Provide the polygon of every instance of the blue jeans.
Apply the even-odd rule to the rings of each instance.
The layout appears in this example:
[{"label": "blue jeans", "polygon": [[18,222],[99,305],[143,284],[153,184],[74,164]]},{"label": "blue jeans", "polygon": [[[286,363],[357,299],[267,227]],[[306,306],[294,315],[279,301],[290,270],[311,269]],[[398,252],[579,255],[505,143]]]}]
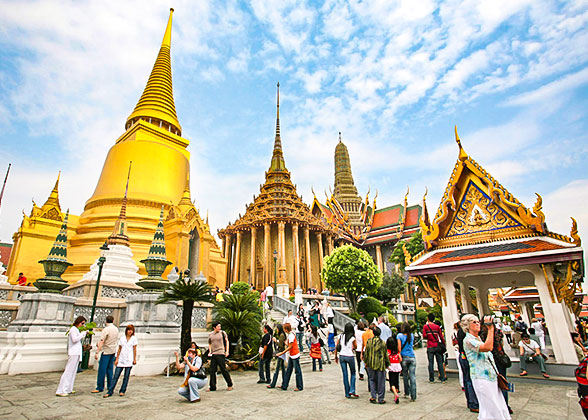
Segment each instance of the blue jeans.
[{"label": "blue jeans", "polygon": [[116,367],[113,380],[111,384],[108,389],[108,395],[113,395],[115,387],[122,372],[124,369],[124,375],[122,384],[119,393],[125,393],[128,385],[130,374],[132,367]]},{"label": "blue jeans", "polygon": [[284,379],[285,373],[285,368],[284,366],[285,362],[282,358],[278,357],[277,359],[277,363],[276,368],[270,387],[273,388],[275,387],[277,382],[278,376],[281,370],[282,378],[283,379]]},{"label": "blue jeans", "polygon": [[402,362],[401,362],[403,378],[404,390],[405,395],[409,396],[410,393],[411,400],[416,400],[417,395],[416,378],[416,359],[413,357],[402,356]]},{"label": "blue jeans", "polygon": [[207,380],[203,379],[195,378],[193,377],[188,380],[188,386],[184,387],[180,387],[178,390],[178,394],[184,397],[190,401],[194,401],[195,400],[200,399],[200,395],[199,390],[206,386]]},{"label": "blue jeans", "polygon": [[296,339],[299,347],[299,351],[302,352],[303,352],[304,346],[303,347],[304,336],[304,332],[296,332]]},{"label": "blue jeans", "polygon": [[[339,356],[343,377],[343,382],[344,386],[345,396],[349,397],[357,392],[355,390],[356,380],[356,370],[354,357],[350,356]],[[348,372],[348,368],[351,376],[349,381]]]},{"label": "blue jeans", "polygon": [[300,365],[300,358],[290,359],[288,365],[283,381],[281,388],[284,390],[287,390],[289,383],[290,378],[293,370],[295,370],[296,382],[296,388],[302,391],[303,387],[303,380],[302,373]]},{"label": "blue jeans", "polygon": [[271,359],[260,358],[259,363],[259,370],[258,368],[260,382],[261,381],[269,383],[270,381],[270,365]]},{"label": "blue jeans", "polygon": [[476,395],[474,390],[470,375],[470,369],[468,361],[463,353],[459,355],[459,362],[462,369],[465,397],[466,395],[467,407],[470,409],[479,409],[479,403]]},{"label": "blue jeans", "polygon": [[312,363],[313,367],[312,370],[315,371],[316,371],[316,363],[318,360],[319,370],[323,371],[322,370],[322,355],[321,358],[315,359],[316,358],[312,358]]},{"label": "blue jeans", "polygon": [[113,376],[113,371],[115,356],[115,354],[107,354],[109,355],[103,353],[100,358],[99,363],[97,378],[97,383],[96,390],[100,391],[100,392],[104,391],[105,377],[106,379],[107,389],[109,388],[112,382]]}]

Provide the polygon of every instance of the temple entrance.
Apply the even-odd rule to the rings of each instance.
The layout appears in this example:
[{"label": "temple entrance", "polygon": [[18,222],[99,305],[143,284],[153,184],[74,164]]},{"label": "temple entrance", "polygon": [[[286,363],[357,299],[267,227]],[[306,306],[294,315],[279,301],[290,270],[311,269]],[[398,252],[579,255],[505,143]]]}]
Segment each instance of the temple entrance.
[{"label": "temple entrance", "polygon": [[193,279],[200,273],[200,237],[196,228],[190,232],[189,248],[188,263],[188,268],[190,271],[190,278]]}]

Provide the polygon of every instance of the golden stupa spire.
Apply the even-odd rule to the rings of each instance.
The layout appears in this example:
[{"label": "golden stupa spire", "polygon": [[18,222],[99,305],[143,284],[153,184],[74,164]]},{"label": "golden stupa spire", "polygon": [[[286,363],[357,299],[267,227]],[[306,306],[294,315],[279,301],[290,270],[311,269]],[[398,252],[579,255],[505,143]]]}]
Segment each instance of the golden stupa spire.
[{"label": "golden stupa spire", "polygon": [[180,206],[187,206],[192,207],[193,205],[191,198],[190,187],[190,181],[189,172],[186,179],[186,181],[184,191],[181,199],[178,204]]},{"label": "golden stupa spire", "polygon": [[463,161],[467,159],[468,157],[467,153],[465,151],[462,146],[457,130],[457,126],[455,124],[454,130],[455,128],[455,138],[457,145],[458,143],[459,151],[459,160]]},{"label": "golden stupa spire", "polygon": [[130,161],[126,183],[125,192],[122,202],[120,213],[118,218],[115,223],[112,234],[108,237],[107,241],[108,245],[119,245],[130,246],[129,238],[127,232],[126,210],[127,206],[127,199],[129,182],[131,170],[132,161]]},{"label": "golden stupa spire", "polygon": [[59,187],[60,175],[60,171],[59,171],[57,179],[55,183],[54,187],[51,192],[45,203],[43,204],[42,209],[47,209],[45,208],[56,206],[54,207],[60,208],[59,197]]},{"label": "golden stupa spire", "polygon": [[177,117],[173,95],[171,60],[170,54],[171,42],[172,16],[175,9],[171,8],[166,30],[163,38],[160,50],[144,90],[133,112],[127,119],[127,129],[139,119],[142,119],[167,130],[181,135],[181,127]]},{"label": "golden stupa spire", "polygon": [[279,81],[277,84],[277,105],[276,128],[275,139],[271,165],[269,171],[286,171],[285,162],[283,156],[282,146],[280,132],[279,99]]}]

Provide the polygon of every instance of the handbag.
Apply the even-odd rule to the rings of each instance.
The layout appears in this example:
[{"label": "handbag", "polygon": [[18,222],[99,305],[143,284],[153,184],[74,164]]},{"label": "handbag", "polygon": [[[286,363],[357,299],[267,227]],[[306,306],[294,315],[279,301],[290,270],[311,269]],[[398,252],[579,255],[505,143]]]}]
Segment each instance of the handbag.
[{"label": "handbag", "polygon": [[[447,350],[445,343],[439,338],[441,337],[437,337],[437,349],[440,353],[444,354]],[[433,332],[428,324],[427,326],[429,331],[429,334],[433,335],[436,334],[438,335],[438,333],[433,333]]]},{"label": "handbag", "polygon": [[499,373],[493,363],[490,360],[490,363],[495,371],[497,378],[498,388],[504,391],[509,391],[510,389],[510,385],[508,381],[503,375]]},{"label": "handbag", "polygon": [[341,352],[341,344],[342,336],[343,335],[339,336],[338,341],[336,345],[336,351],[337,353]]}]

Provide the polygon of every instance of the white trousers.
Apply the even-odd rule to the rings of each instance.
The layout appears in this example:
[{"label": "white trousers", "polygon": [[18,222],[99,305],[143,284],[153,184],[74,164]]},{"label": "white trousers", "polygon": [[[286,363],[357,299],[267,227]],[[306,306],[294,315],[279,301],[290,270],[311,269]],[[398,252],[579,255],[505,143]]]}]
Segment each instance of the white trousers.
[{"label": "white trousers", "polygon": [[546,350],[545,349],[545,336],[544,334],[542,335],[537,335],[537,337],[538,337],[541,350],[542,351]]},{"label": "white trousers", "polygon": [[512,420],[501,390],[499,389],[497,381],[491,381],[484,379],[476,379],[472,378],[472,382],[479,404],[479,411],[478,420]]},{"label": "white trousers", "polygon": [[59,385],[56,394],[70,394],[73,390],[73,388],[77,371],[81,356],[79,355],[70,355],[66,364],[65,369],[61,377]]}]

